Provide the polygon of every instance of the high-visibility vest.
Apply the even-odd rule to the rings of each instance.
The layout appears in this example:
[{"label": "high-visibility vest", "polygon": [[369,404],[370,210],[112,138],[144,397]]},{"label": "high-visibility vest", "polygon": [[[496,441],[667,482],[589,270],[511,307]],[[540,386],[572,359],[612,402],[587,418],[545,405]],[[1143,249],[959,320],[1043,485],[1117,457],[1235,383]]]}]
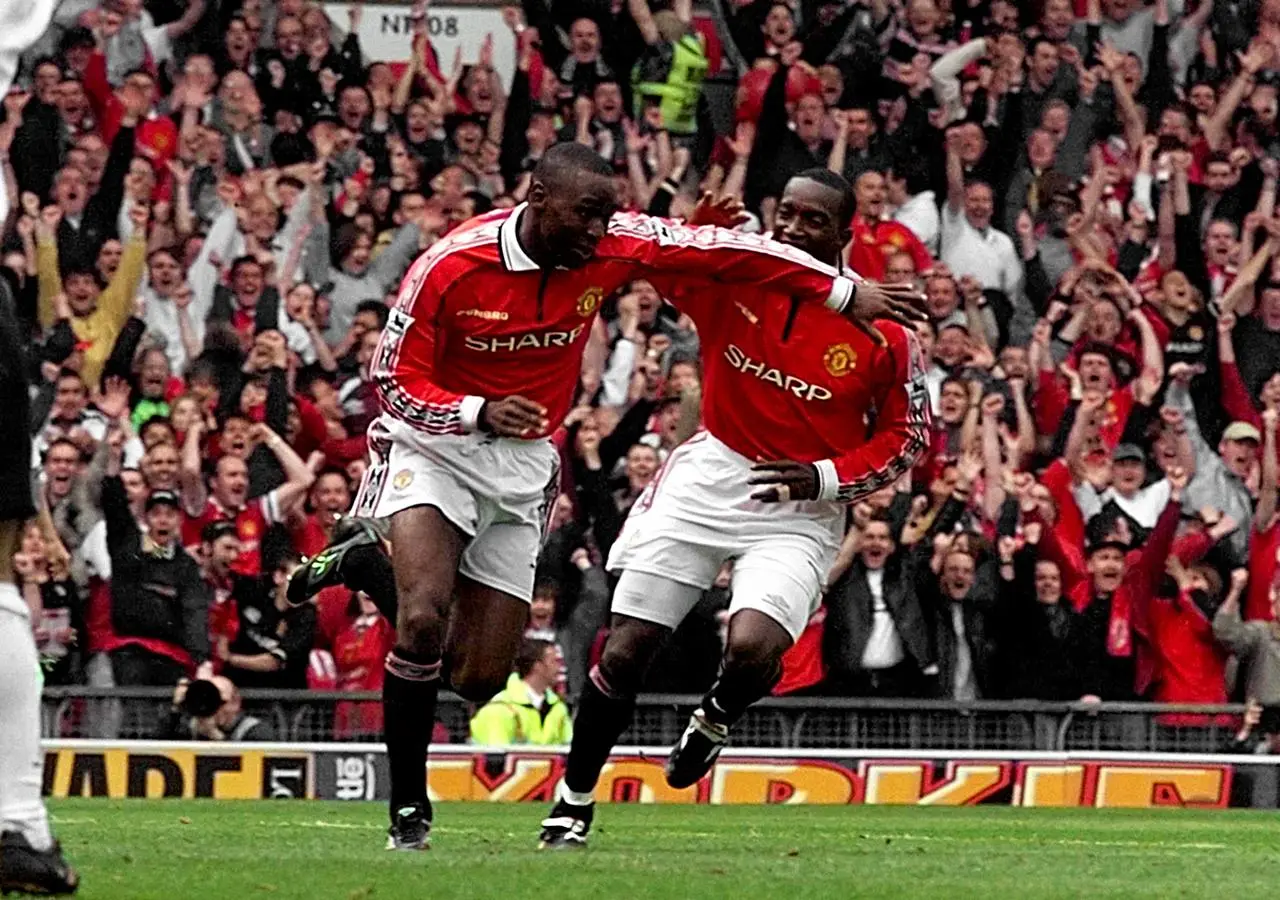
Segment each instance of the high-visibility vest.
[{"label": "high-visibility vest", "polygon": [[647,71],[643,60],[633,69],[633,94],[637,118],[641,117],[646,101],[659,100],[665,126],[671,134],[690,135],[697,131],[697,105],[702,83],[707,74],[709,67],[703,35],[695,32],[686,34],[672,44],[673,55],[664,81],[644,81],[645,76],[652,75],[652,70]]}]

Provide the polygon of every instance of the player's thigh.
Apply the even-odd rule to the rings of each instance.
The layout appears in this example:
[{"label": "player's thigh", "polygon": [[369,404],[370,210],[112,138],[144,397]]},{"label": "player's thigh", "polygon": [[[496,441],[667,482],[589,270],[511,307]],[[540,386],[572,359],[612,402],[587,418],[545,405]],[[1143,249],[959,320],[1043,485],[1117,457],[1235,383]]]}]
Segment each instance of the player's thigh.
[{"label": "player's thigh", "polygon": [[819,603],[822,580],[829,568],[835,550],[826,543],[803,537],[780,537],[755,542],[736,560],[732,580],[732,595],[729,609],[731,620],[740,610],[754,610],[773,620],[785,630],[793,643],[799,636]]},{"label": "player's thigh", "polygon": [[774,670],[787,650],[795,642],[791,633],[771,615],[754,608],[741,608],[732,614],[729,621],[725,649],[725,671],[741,670]]},{"label": "player's thigh", "polygon": [[450,604],[465,543],[467,537],[436,506],[418,504],[392,514],[390,529],[392,557],[398,596],[397,632],[399,637],[413,639],[421,630],[438,628]]},{"label": "player's thigh", "polygon": [[528,622],[529,602],[503,590],[479,582],[460,574],[455,588],[455,601],[450,615],[446,645],[450,681],[454,689],[467,699],[479,702],[486,701],[501,690],[505,684]]},{"label": "player's thigh", "polygon": [[[673,627],[616,613],[611,618],[609,633],[602,651],[598,669],[610,692],[628,697],[638,691],[644,674],[672,634]],[[697,591],[684,585],[675,585],[676,589]]]}]

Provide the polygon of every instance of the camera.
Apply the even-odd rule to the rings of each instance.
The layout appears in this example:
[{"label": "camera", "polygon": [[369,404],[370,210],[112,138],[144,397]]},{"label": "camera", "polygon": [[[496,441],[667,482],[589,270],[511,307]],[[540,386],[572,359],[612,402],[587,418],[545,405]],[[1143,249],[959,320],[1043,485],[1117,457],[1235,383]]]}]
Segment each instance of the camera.
[{"label": "camera", "polygon": [[213,682],[208,680],[199,679],[191,682],[188,687],[180,705],[181,711],[195,718],[205,718],[211,716],[222,706],[223,700],[217,687]]}]

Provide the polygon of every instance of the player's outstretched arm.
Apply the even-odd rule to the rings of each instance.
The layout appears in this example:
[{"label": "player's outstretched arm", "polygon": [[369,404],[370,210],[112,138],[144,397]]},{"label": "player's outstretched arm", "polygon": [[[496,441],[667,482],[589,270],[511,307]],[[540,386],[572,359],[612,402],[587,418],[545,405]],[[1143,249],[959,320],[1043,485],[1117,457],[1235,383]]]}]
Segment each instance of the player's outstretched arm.
[{"label": "player's outstretched arm", "polygon": [[843,275],[806,253],[758,235],[748,235],[713,225],[685,225],[645,215],[615,215],[610,233],[624,239],[641,264],[653,271],[645,276],[669,297],[676,287],[687,287],[691,281],[749,285],[817,302],[841,312],[883,346],[884,338],[873,323],[877,320],[891,320],[907,325],[926,319],[923,296],[912,286],[881,284]]},{"label": "player's outstretched arm", "polygon": [[690,226],[639,214],[618,214],[611,219],[609,235],[618,240],[618,248],[644,271],[643,276],[669,297],[679,287],[687,287],[692,283],[745,284],[823,304],[842,313],[851,307],[855,291],[854,281],[806,253],[757,235],[748,235],[713,226]]},{"label": "player's outstretched arm", "polygon": [[928,447],[929,433],[928,397],[920,348],[914,332],[896,324],[885,323],[883,329],[887,344],[879,353],[870,371],[875,372],[880,366],[892,366],[892,373],[877,373],[876,383],[866,386],[876,392],[877,419],[874,433],[865,444],[839,457],[821,460],[811,464],[786,460],[762,462],[756,465],[750,483],[761,487],[752,497],[767,502],[784,502],[790,500],[831,500],[853,503],[891,484],[911,469]]}]

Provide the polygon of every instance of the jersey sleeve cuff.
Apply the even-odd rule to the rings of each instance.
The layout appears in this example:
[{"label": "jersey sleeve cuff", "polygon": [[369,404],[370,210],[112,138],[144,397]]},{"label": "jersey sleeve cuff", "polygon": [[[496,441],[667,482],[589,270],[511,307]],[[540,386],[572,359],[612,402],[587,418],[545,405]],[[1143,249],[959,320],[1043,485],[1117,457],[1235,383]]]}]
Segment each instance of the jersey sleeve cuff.
[{"label": "jersey sleeve cuff", "polygon": [[824,304],[829,308],[842,313],[851,305],[856,290],[854,282],[846,276],[840,275],[835,277],[829,294]]},{"label": "jersey sleeve cuff", "polygon": [[462,431],[467,432],[475,432],[478,428],[478,421],[480,413],[485,402],[485,398],[475,395],[467,395],[461,400],[459,409]]},{"label": "jersey sleeve cuff", "polygon": [[834,462],[829,459],[821,459],[814,463],[818,478],[818,500],[832,501],[836,499],[839,491],[839,479]]}]

